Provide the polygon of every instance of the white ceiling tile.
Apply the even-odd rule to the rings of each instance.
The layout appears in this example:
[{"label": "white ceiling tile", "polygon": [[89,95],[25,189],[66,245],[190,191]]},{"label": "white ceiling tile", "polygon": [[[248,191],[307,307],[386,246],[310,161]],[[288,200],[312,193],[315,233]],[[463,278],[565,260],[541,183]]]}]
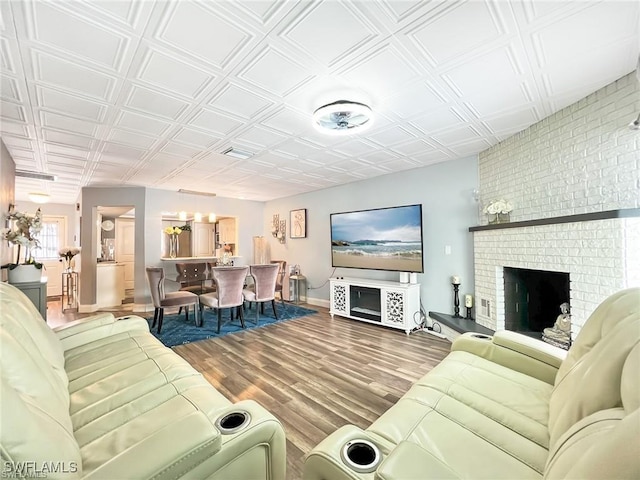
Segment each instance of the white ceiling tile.
[{"label": "white ceiling tile", "polygon": [[407,130],[407,129],[400,126],[392,126],[392,127],[367,135],[367,139],[376,143],[382,146],[388,146],[407,141],[415,138],[415,135]]},{"label": "white ceiling tile", "polygon": [[200,149],[187,146],[171,142],[170,142],[162,147],[161,151],[169,154],[181,156],[186,157],[191,157],[198,154],[203,151]]},{"label": "white ceiling tile", "polygon": [[260,127],[252,127],[236,137],[239,141],[263,148],[268,148],[284,141],[286,137],[271,130]]},{"label": "white ceiling tile", "polygon": [[[12,49],[10,45],[10,40],[6,38],[0,38],[0,66],[2,67],[1,71],[13,74],[17,74],[16,67],[13,58]],[[8,2],[1,2],[0,4],[8,5]],[[12,42],[14,46],[16,42]]]},{"label": "white ceiling tile", "polygon": [[282,152],[287,155],[303,157],[305,157],[309,155],[319,151],[320,149],[317,145],[307,142],[295,139],[294,140],[290,140],[285,143],[279,145],[276,151]]},{"label": "white ceiling tile", "polygon": [[118,58],[122,55],[127,43],[126,38],[88,20],[79,18],[68,11],[59,8],[62,4],[43,2],[33,2],[34,14],[34,27],[35,37],[38,41],[55,46],[72,53],[113,69],[117,69]]},{"label": "white ceiling tile", "polygon": [[28,128],[26,124],[16,123],[10,121],[2,120],[2,134],[10,134],[14,136],[29,137],[29,132]]},{"label": "white ceiling tile", "polygon": [[106,11],[112,16],[129,25],[135,28],[136,21],[139,16],[139,12],[142,2],[135,0],[84,0],[88,2],[91,7],[102,9]]},{"label": "white ceiling tile", "polygon": [[163,20],[162,28],[158,36],[173,46],[198,57],[203,61],[219,67],[223,66],[251,39],[250,35],[224,18],[220,17],[203,5],[192,2],[174,2],[167,11],[169,17]]},{"label": "white ceiling tile", "polygon": [[453,157],[441,151],[437,150],[429,152],[415,155],[411,157],[419,166],[424,166],[459,157]]},{"label": "white ceiling tile", "polygon": [[66,93],[39,85],[36,85],[37,96],[39,105],[47,109],[62,112],[98,122],[103,122],[107,107],[103,104],[83,98],[79,96]]},{"label": "white ceiling tile", "polygon": [[20,105],[14,103],[2,101],[0,104],[0,116],[4,119],[12,120],[18,122],[26,122],[26,116],[24,108]]},{"label": "white ceiling tile", "polygon": [[390,45],[385,45],[374,53],[355,62],[345,71],[344,76],[355,85],[381,98],[389,96],[390,92],[399,92],[410,82],[418,77],[418,73],[408,60],[399,52],[397,48]]},{"label": "white ceiling tile", "polygon": [[0,94],[2,98],[14,102],[21,102],[22,98],[20,94],[20,88],[19,90],[17,79],[6,76],[3,76],[0,80],[1,80],[0,87]]},{"label": "white ceiling tile", "polygon": [[428,135],[435,131],[450,128],[465,122],[466,121],[457,110],[451,107],[447,106],[430,111],[425,115],[411,121],[410,123],[420,129],[426,134]]},{"label": "white ceiling tile", "polygon": [[285,55],[269,47],[263,50],[238,76],[258,86],[275,95],[284,96],[312,78],[308,70]]},{"label": "white ceiling tile", "polygon": [[102,150],[102,153],[114,157],[118,157],[136,160],[140,158],[144,155],[145,151],[131,146],[127,146],[117,143],[110,142],[106,142]]},{"label": "white ceiling tile", "polygon": [[239,121],[234,119],[226,115],[202,109],[188,122],[188,124],[209,131],[213,132],[221,136],[225,136],[243,124]]},{"label": "white ceiling tile", "polygon": [[151,115],[155,115],[170,119],[177,119],[190,104],[181,100],[140,86],[134,85],[127,100],[126,105],[131,108],[136,109]]},{"label": "white ceiling tile", "polygon": [[33,148],[33,143],[29,140],[24,138],[7,135],[3,135],[2,140],[8,148],[15,148],[29,150]]},{"label": "white ceiling tile", "polygon": [[98,125],[85,120],[81,120],[51,112],[41,111],[40,114],[42,126],[50,128],[67,131],[67,132],[90,136],[95,136],[98,126]]},{"label": "white ceiling tile", "polygon": [[465,2],[447,10],[445,14],[437,16],[414,29],[411,34],[417,45],[423,49],[436,65],[440,65],[474,49],[496,40],[504,33],[497,16],[490,2]]},{"label": "white ceiling tile", "polygon": [[44,143],[44,147],[46,152],[48,153],[65,156],[66,157],[76,157],[81,158],[85,160],[89,158],[89,151],[72,148],[67,147],[59,145]]},{"label": "white ceiling tile", "polygon": [[357,139],[353,139],[341,145],[334,146],[334,150],[342,154],[346,155],[355,156],[359,156],[370,152],[376,150],[380,148],[379,146],[362,140]]},{"label": "white ceiling tile", "polygon": [[444,100],[441,94],[437,93],[427,84],[420,82],[415,85],[401,90],[399,94],[390,98],[385,101],[385,106],[402,119],[425,113],[444,104]]},{"label": "white ceiling tile", "polygon": [[214,136],[210,134],[197,131],[191,129],[183,128],[173,136],[173,140],[183,143],[194,145],[200,147],[204,149],[208,148],[212,145],[220,140],[220,137]]},{"label": "white ceiling tile", "polygon": [[61,87],[72,92],[87,95],[105,101],[109,101],[115,84],[114,78],[93,69],[77,65],[41,52],[34,51],[32,59],[35,79],[47,83]]},{"label": "white ceiling tile", "polygon": [[434,147],[423,140],[413,140],[393,147],[390,149],[403,155],[410,156],[427,152],[434,150]]},{"label": "white ceiling tile", "polygon": [[309,8],[290,26],[286,30],[282,36],[296,46],[302,49],[325,65],[331,65],[347,54],[352,52],[361,47],[369,40],[377,36],[367,25],[363,18],[354,14],[343,2],[321,2]]},{"label": "white ceiling tile", "polygon": [[213,80],[214,76],[181,61],[157,51],[151,50],[147,55],[140,68],[137,78],[165,89],[172,93],[185,96],[193,99],[199,95]]},{"label": "white ceiling tile", "polygon": [[460,156],[464,156],[472,154],[476,152],[485,150],[491,146],[485,139],[478,139],[471,141],[452,146],[449,146],[451,150]]},{"label": "white ceiling tile", "polygon": [[153,135],[160,136],[164,134],[171,125],[171,123],[149,116],[123,110],[120,113],[114,124],[121,127]]},{"label": "white ceiling tile", "polygon": [[311,128],[312,119],[311,115],[304,115],[290,108],[284,108],[262,120],[262,124],[286,134],[295,135],[308,130]]},{"label": "white ceiling tile", "polygon": [[139,133],[136,133],[125,130],[115,128],[111,130],[107,139],[114,143],[121,143],[130,146],[148,149],[156,142],[156,137],[147,136]]},{"label": "white ceiling tile", "polygon": [[490,128],[492,132],[497,132],[501,133],[505,131],[518,131],[523,129],[539,120],[536,115],[533,109],[528,108],[524,110],[508,113],[504,113],[492,118],[486,118],[482,121]]},{"label": "white ceiling tile", "polygon": [[44,140],[46,141],[63,145],[69,147],[76,147],[82,149],[89,150],[93,148],[95,144],[94,138],[71,134],[42,128]]},{"label": "white ceiling tile", "polygon": [[208,103],[211,106],[220,109],[237,116],[249,119],[269,106],[273,105],[273,102],[265,98],[255,94],[244,88],[233,85],[227,85],[223,90],[212,98]]},{"label": "white ceiling tile", "polygon": [[466,142],[472,139],[477,139],[481,134],[474,128],[470,126],[460,126],[462,127],[452,128],[442,132],[432,135],[433,138],[443,145],[454,145]]}]

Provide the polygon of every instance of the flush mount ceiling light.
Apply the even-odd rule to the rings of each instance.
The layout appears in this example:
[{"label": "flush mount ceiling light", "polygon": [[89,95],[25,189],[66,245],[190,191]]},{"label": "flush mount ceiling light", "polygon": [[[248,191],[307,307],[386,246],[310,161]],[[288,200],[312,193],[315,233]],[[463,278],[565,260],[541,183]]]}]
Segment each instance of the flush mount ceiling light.
[{"label": "flush mount ceiling light", "polygon": [[33,192],[28,194],[30,201],[40,204],[48,203],[50,199],[49,195],[45,193],[35,192]]},{"label": "flush mount ceiling light", "polygon": [[374,118],[372,110],[365,104],[343,100],[341,100],[323,106],[314,111],[313,118],[314,127],[321,133],[333,135],[347,135],[357,132],[361,132],[371,127],[374,122]]}]

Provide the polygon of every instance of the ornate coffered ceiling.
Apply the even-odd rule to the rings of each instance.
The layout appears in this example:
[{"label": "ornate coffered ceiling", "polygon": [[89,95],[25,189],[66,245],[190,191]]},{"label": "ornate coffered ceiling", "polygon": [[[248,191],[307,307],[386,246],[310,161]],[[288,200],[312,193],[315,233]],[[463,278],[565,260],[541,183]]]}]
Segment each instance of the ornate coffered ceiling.
[{"label": "ornate coffered ceiling", "polygon": [[[45,191],[60,203],[74,203],[82,185],[139,185],[175,190],[180,188],[213,192],[221,196],[261,200],[287,196],[475,154],[634,70],[639,52],[640,1],[394,1],[172,1],[80,0],[71,2],[1,1],[1,136],[19,169],[53,173],[59,180],[50,183],[20,178],[16,180],[17,199],[25,199],[28,191]],[[359,136],[326,137],[313,129],[310,115],[320,106],[343,98],[368,104],[378,115],[374,127]],[[248,160],[231,159],[219,153],[232,146],[255,154]]]}]

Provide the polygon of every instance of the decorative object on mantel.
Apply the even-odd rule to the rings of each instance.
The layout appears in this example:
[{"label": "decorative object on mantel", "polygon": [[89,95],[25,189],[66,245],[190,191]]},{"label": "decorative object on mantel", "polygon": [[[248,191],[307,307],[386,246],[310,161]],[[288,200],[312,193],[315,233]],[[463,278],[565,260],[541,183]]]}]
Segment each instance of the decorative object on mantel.
[{"label": "decorative object on mantel", "polygon": [[545,328],[543,332],[542,340],[552,345],[568,350],[571,345],[571,325],[570,304],[565,302],[560,305],[561,314],[557,318],[553,327]]},{"label": "decorative object on mantel", "polygon": [[451,279],[454,291],[454,313],[453,318],[462,318],[460,315],[460,302],[459,298],[460,278],[457,276],[452,276]]},{"label": "decorative object on mantel", "polygon": [[[7,227],[2,230],[2,237],[10,243],[17,246],[16,259],[16,263],[5,265],[8,269],[8,279],[9,283],[17,283],[36,282],[40,280],[42,273],[43,264],[35,261],[32,255],[32,250],[38,247],[39,243],[36,236],[42,230],[42,214],[39,208],[34,215],[31,215],[20,212],[16,212],[13,205],[9,205],[9,211],[6,215]],[[24,262],[20,264],[20,256],[22,247],[24,247]]]},{"label": "decorative object on mantel", "polygon": [[283,245],[286,241],[286,220],[280,220],[279,214],[274,214],[272,221],[272,227],[271,232],[273,237],[278,239],[278,241]]},{"label": "decorative object on mantel", "polygon": [[279,231],[279,214],[274,214],[272,218],[272,222],[271,231],[273,237],[276,239]]},{"label": "decorative object on mantel", "polygon": [[472,315],[473,299],[472,295],[468,294],[467,293],[464,297],[464,302],[466,310],[466,319],[471,320],[473,320]]},{"label": "decorative object on mantel", "polygon": [[179,227],[168,226],[164,229],[164,233],[168,234],[169,242],[169,258],[176,258],[178,253],[178,236],[184,231]]},{"label": "decorative object on mantel", "polygon": [[81,247],[74,247],[66,246],[62,248],[58,252],[62,262],[64,262],[64,272],[66,273],[73,272],[73,269],[76,262],[72,262],[73,257],[81,252]]},{"label": "decorative object on mantel", "polygon": [[491,201],[484,209],[483,212],[488,215],[489,220],[489,224],[510,223],[510,213],[513,209],[513,205],[509,202],[503,199]]}]

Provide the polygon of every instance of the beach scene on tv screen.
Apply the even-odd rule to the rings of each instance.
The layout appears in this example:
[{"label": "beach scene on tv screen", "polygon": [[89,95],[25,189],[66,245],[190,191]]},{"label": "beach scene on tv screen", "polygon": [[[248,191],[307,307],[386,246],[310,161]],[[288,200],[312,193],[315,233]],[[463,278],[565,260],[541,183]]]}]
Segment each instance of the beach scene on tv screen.
[{"label": "beach scene on tv screen", "polygon": [[336,267],[344,267],[412,272],[422,272],[422,251],[421,208],[419,204],[414,206],[396,207],[372,210],[333,214],[331,220],[332,264]]}]

